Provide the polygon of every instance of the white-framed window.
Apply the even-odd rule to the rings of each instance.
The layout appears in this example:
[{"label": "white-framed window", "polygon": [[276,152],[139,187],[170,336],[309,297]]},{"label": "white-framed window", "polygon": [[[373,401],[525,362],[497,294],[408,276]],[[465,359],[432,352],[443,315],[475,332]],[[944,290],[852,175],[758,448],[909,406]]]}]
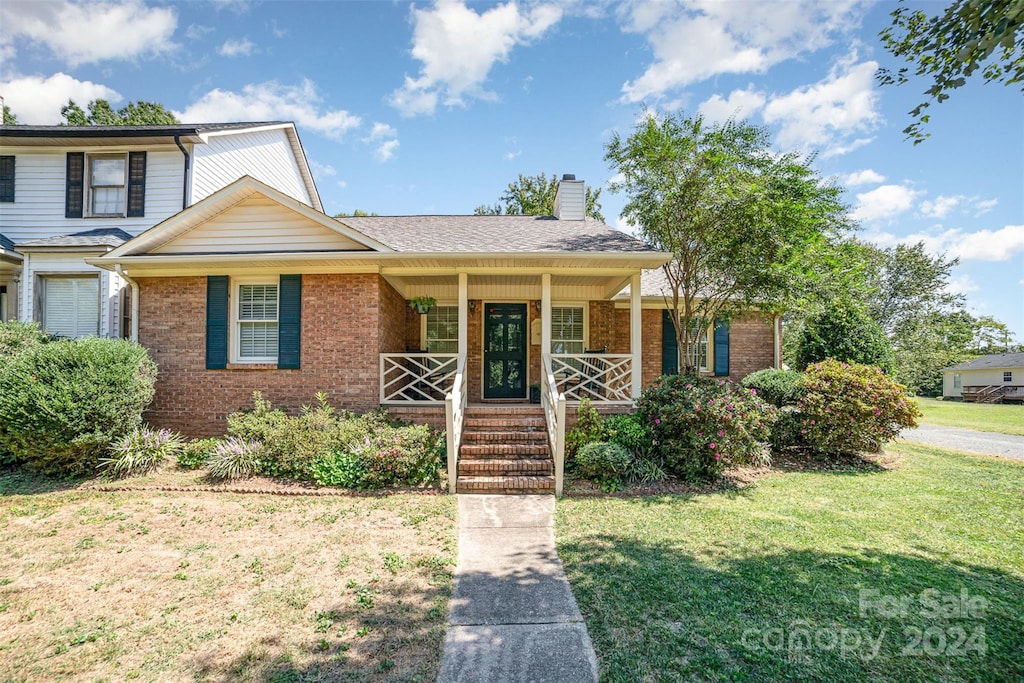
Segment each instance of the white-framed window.
[{"label": "white-framed window", "polygon": [[122,154],[114,155],[88,155],[89,213],[93,216],[125,216],[127,188],[127,155]]},{"label": "white-framed window", "polygon": [[[712,325],[707,325],[701,338],[694,343],[693,352],[693,365],[698,371],[703,372],[709,371],[709,356],[708,352],[712,330]],[[698,321],[691,321],[690,326],[690,330],[695,330],[698,325]]]},{"label": "white-framed window", "polygon": [[585,306],[553,306],[551,310],[551,353],[558,354],[582,354],[586,348],[586,333]]},{"label": "white-framed window", "polygon": [[1013,375],[1012,371],[1004,371],[1003,374],[1003,381],[1006,382],[1012,382],[1013,380]]},{"label": "white-framed window", "polygon": [[953,373],[953,389],[962,389],[962,379],[960,373]]},{"label": "white-framed window", "polygon": [[99,283],[99,275],[40,275],[38,282],[40,303],[38,317],[43,328],[48,334],[71,339],[98,335],[100,318]]},{"label": "white-framed window", "polygon": [[264,280],[243,280],[233,281],[232,327],[234,332],[233,351],[233,362],[276,363],[278,358],[278,341],[279,287],[277,282],[268,282]]},{"label": "white-framed window", "polygon": [[429,353],[458,353],[458,322],[459,318],[458,311],[458,306],[444,305],[434,305],[423,318],[424,318],[422,334],[425,348]]}]

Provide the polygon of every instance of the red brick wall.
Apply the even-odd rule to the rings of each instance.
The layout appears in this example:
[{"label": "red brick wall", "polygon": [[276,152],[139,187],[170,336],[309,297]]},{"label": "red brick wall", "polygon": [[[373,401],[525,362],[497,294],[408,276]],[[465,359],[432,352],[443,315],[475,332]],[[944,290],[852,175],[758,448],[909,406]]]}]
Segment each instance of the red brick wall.
[{"label": "red brick wall", "polygon": [[468,401],[473,402],[480,402],[482,398],[482,335],[483,313],[483,302],[476,299],[475,310],[468,311],[467,338],[467,369]]},{"label": "red brick wall", "polygon": [[[591,301],[589,305],[589,330],[588,349],[595,349],[608,348],[608,352],[612,353],[616,343],[616,326],[617,318],[613,301]],[[629,319],[627,310],[626,325],[626,333],[628,345],[628,327]]]},{"label": "red brick wall", "polygon": [[155,425],[175,429],[196,436],[224,434],[227,414],[249,405],[252,392],[259,389],[273,404],[295,412],[302,404],[312,403],[315,392],[326,391],[333,405],[357,411],[370,410],[379,404],[379,356],[382,344],[401,346],[400,327],[381,324],[382,310],[394,312],[402,302],[399,296],[377,275],[303,275],[301,370],[278,370],[272,365],[231,365],[225,370],[205,369],[205,325],[206,277],[140,278],[140,342],[149,349],[159,368],[155,400],[145,417]]},{"label": "red brick wall", "polygon": [[380,314],[378,319],[380,346],[380,353],[400,353],[406,350],[408,328],[406,314],[408,312],[419,317],[409,306],[399,293],[385,279],[380,279],[379,283],[380,299]]}]

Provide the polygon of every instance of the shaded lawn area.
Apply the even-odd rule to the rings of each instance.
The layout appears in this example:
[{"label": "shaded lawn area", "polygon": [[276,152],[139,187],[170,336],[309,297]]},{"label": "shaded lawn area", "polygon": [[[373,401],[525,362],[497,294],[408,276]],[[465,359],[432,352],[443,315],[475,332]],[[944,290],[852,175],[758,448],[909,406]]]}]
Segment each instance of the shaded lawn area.
[{"label": "shaded lawn area", "polygon": [[375,497],[248,495],[235,493],[131,491],[109,493],[73,487],[9,470],[0,473],[0,637],[0,680],[77,680],[400,681],[435,680],[439,666],[456,552],[455,497],[412,493]]},{"label": "shaded lawn area", "polygon": [[741,680],[901,681],[942,680],[1024,681],[1024,465],[903,442],[891,447],[892,470],[781,471],[744,488],[697,495],[667,495],[638,498],[565,498],[558,503],[556,518],[558,549],[593,640],[604,681]]},{"label": "shaded lawn area", "polygon": [[916,399],[923,416],[919,421],[924,424],[970,429],[1014,435],[1024,435],[1024,404],[992,404],[966,403],[959,401],[940,400],[933,398],[920,397]]}]

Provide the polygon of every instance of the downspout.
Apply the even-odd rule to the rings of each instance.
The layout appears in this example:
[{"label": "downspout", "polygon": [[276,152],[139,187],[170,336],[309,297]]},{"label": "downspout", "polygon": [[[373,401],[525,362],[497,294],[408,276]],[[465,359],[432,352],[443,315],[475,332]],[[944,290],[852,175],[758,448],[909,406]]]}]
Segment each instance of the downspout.
[{"label": "downspout", "polygon": [[[174,138],[175,143],[181,151],[184,157],[183,185],[182,208],[183,210],[188,207],[188,182],[190,167],[190,155],[180,141],[180,135],[175,133]],[[134,317],[133,319],[133,326],[134,324]]]},{"label": "downspout", "polygon": [[131,340],[138,343],[139,333],[139,311],[140,307],[139,300],[139,295],[140,289],[136,281],[127,276],[120,263],[115,264],[115,272],[129,284],[132,293],[131,300]]}]

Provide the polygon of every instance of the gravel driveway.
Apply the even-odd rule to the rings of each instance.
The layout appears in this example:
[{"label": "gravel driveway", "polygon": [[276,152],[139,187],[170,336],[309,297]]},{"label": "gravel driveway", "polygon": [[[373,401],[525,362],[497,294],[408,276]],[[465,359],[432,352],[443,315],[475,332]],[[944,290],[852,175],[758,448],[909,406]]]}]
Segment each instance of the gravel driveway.
[{"label": "gravel driveway", "polygon": [[950,449],[1011,458],[1024,461],[1024,436],[1019,436],[932,425],[920,425],[917,429],[903,431],[900,436],[909,441],[918,442]]}]

